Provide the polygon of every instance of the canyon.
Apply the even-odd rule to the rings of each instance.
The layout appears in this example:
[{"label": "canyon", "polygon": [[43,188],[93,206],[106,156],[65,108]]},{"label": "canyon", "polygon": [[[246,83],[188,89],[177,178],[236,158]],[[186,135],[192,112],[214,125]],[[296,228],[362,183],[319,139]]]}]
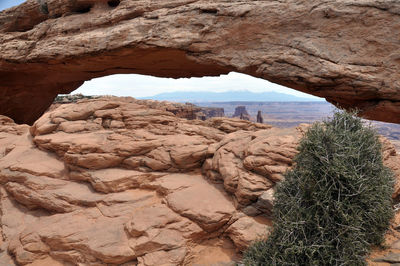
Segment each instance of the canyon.
[{"label": "canyon", "polygon": [[15,122],[31,124],[39,118],[51,104],[56,95],[73,91],[85,81],[94,78],[119,73],[132,73],[174,78],[187,77],[214,76],[235,71],[264,79],[324,98],[345,108],[358,108],[366,118],[396,123],[400,122],[399,70],[400,66],[398,54],[400,30],[400,3],[396,1],[349,0],[309,1],[284,0],[280,1],[176,0],[135,1],[125,0],[29,0],[20,5],[0,12],[0,114],[13,118]]}]

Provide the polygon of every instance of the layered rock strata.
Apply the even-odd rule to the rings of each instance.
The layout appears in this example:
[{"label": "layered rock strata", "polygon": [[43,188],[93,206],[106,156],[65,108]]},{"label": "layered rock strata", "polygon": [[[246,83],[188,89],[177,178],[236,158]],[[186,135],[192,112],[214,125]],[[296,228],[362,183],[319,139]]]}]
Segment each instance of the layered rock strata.
[{"label": "layered rock strata", "polygon": [[[294,129],[281,129],[237,119],[213,118],[205,121],[183,119],[166,110],[161,103],[149,105],[149,101],[140,101],[130,98],[99,98],[60,106],[41,117],[32,127],[16,124],[9,118],[0,115],[0,265],[189,265],[229,265],[240,260],[241,251],[245,250],[252,241],[266,236],[271,229],[271,214],[275,184],[283,178],[283,173],[292,166],[292,159],[296,153],[296,146],[307,125]],[[398,155],[390,143],[383,139],[385,163],[400,176]],[[399,187],[397,183],[394,198],[399,195]]]},{"label": "layered rock strata", "polygon": [[324,98],[331,102],[347,108],[359,108],[365,117],[384,121],[400,123],[399,73],[400,63],[398,54],[400,30],[400,3],[396,1],[348,0],[284,1],[172,0],[137,1],[129,0],[29,0],[18,6],[0,12],[0,114],[6,115],[18,122],[33,123],[49,106],[57,94],[72,92],[86,80],[116,73],[133,73],[175,78],[184,77],[213,76],[235,71],[261,78]]},{"label": "layered rock strata", "polygon": [[44,115],[30,128],[26,125],[17,125],[9,118],[1,117],[0,136],[1,145],[0,172],[2,250],[0,260],[2,265],[25,265],[33,263],[39,265],[121,265],[190,265],[202,263],[205,255],[211,250],[212,254],[205,257],[210,263],[225,263],[237,259],[238,250],[243,250],[253,239],[267,233],[271,225],[262,216],[250,217],[237,208],[231,194],[226,192],[223,185],[211,183],[202,176],[201,168],[205,160],[213,157],[219,143],[230,131],[245,130],[253,132],[270,126],[232,119],[201,121],[192,121],[178,117],[159,104],[150,109],[148,101],[108,98],[62,105]]}]

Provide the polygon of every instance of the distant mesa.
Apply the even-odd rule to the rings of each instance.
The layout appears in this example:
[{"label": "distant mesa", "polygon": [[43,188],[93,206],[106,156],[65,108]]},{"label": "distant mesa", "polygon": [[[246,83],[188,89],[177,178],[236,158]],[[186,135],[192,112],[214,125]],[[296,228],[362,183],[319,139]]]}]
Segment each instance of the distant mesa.
[{"label": "distant mesa", "polygon": [[[224,108],[210,107],[198,107],[201,108],[201,112],[199,112],[199,116],[198,119],[205,120],[214,117],[225,117]],[[201,116],[200,115],[201,113],[205,115]]]},{"label": "distant mesa", "polygon": [[235,112],[233,116],[235,118],[240,118],[240,119],[249,121],[251,120],[251,116],[248,113],[245,106],[238,106],[235,108]]}]

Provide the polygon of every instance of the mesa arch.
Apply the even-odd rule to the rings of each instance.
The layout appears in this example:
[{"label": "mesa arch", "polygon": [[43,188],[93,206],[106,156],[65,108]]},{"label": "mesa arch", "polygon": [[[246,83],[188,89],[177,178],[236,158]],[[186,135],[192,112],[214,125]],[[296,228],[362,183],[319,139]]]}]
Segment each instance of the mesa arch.
[{"label": "mesa arch", "polygon": [[383,121],[400,123],[400,53],[400,2],[393,0],[382,1],[372,0],[284,0],[266,1],[244,0],[239,1],[221,0],[29,0],[19,6],[0,12],[0,114],[6,115],[21,123],[32,123],[46,110],[58,93],[70,93],[85,81],[97,77],[120,73],[133,73],[175,78],[219,75],[235,71],[266,79],[291,88],[325,98],[329,101],[347,108],[359,107],[365,117]]}]

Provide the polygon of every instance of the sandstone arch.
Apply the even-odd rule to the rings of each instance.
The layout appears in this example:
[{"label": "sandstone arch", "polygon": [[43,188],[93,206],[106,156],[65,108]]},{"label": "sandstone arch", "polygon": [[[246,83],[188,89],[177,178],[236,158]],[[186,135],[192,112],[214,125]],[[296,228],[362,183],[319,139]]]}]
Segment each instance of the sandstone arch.
[{"label": "sandstone arch", "polygon": [[18,122],[32,123],[51,103],[56,94],[71,92],[88,79],[116,73],[133,73],[175,78],[223,74],[232,71],[236,71],[259,77],[305,92],[325,98],[344,107],[360,107],[365,117],[391,122],[400,123],[400,107],[399,80],[400,57],[398,53],[400,46],[400,3],[394,0],[379,1],[367,0],[330,0],[326,1],[290,0],[263,1],[247,0],[236,1],[226,0],[122,0],[118,1],[96,0],[29,0],[19,6],[0,12],[0,113],[12,117]]}]

